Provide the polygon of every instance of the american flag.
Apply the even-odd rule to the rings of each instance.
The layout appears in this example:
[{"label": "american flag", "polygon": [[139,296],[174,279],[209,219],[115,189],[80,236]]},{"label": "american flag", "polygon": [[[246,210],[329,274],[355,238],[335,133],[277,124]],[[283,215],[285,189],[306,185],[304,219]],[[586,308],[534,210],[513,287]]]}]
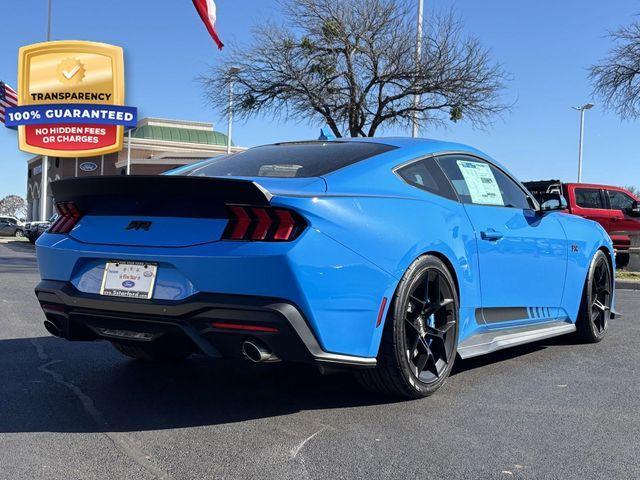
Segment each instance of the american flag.
[{"label": "american flag", "polygon": [[5,109],[8,107],[13,107],[17,106],[18,100],[17,92],[12,88],[4,83],[5,82],[0,81],[0,121],[5,124]]}]

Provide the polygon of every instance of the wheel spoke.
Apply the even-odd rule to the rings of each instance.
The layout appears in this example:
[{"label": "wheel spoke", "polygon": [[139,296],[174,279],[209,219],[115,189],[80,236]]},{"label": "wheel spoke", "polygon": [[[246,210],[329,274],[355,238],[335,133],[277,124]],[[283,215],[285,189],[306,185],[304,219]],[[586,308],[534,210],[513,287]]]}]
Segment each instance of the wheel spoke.
[{"label": "wheel spoke", "polygon": [[411,327],[413,331],[420,335],[420,330],[418,326],[416,325],[415,320],[410,320],[412,319],[405,318],[405,322]]},{"label": "wheel spoke", "polygon": [[420,338],[419,334],[417,335],[416,335],[415,339],[409,351],[409,357],[412,362],[414,360],[419,353],[418,346],[420,342]]},{"label": "wheel spoke", "polygon": [[598,299],[596,298],[593,303],[593,307],[594,307],[603,312],[606,312],[610,308],[605,305]]},{"label": "wheel spoke", "polygon": [[425,353],[423,353],[418,356],[417,360],[416,365],[417,374],[419,375],[424,369],[427,363],[429,358],[429,354]]},{"label": "wheel spoke", "polygon": [[437,367],[437,362],[433,354],[429,354],[427,364],[427,369],[438,378],[440,377],[440,372]]},{"label": "wheel spoke", "polygon": [[423,306],[427,304],[426,300],[421,299],[419,298],[414,294],[410,294],[409,296],[411,300],[412,300],[423,305]]},{"label": "wheel spoke", "polygon": [[422,311],[422,315],[427,318],[434,314],[438,312],[443,308],[453,303],[453,299],[446,299],[436,302],[432,302],[426,305]]}]

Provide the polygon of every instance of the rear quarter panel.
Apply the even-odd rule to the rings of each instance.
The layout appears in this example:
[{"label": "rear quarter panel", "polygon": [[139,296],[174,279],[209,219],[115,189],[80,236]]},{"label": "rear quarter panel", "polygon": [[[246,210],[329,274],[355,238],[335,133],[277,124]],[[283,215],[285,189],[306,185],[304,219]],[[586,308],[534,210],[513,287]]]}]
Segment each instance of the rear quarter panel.
[{"label": "rear quarter panel", "polygon": [[[275,203],[282,202],[295,208],[310,221],[311,226],[347,248],[390,275],[389,281],[379,291],[378,303],[384,295],[391,301],[398,284],[404,273],[414,260],[425,253],[431,253],[447,259],[450,263],[459,286],[461,306],[460,325],[460,340],[474,333],[478,328],[475,319],[475,308],[480,305],[480,293],[478,279],[478,264],[474,232],[462,205],[458,203],[408,185],[388,169],[385,181],[386,190],[375,194],[349,193],[345,189],[340,192],[332,193],[339,188],[328,179],[328,191],[326,195],[310,198],[274,198]],[[383,328],[377,328],[372,338],[371,352],[377,352]]]}]

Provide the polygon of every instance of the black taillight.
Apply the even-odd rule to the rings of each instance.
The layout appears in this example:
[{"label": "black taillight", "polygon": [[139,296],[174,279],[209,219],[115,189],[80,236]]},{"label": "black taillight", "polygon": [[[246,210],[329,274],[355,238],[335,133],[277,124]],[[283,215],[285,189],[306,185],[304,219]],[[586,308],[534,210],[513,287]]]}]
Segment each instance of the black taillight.
[{"label": "black taillight", "polygon": [[73,202],[60,202],[56,204],[56,208],[59,214],[59,217],[48,230],[51,233],[65,234],[70,232],[80,219],[82,215],[76,206]]},{"label": "black taillight", "polygon": [[221,238],[228,240],[277,242],[282,241],[291,241],[297,238],[307,226],[305,220],[295,212],[281,207],[264,207],[233,205],[228,205],[229,222]]}]

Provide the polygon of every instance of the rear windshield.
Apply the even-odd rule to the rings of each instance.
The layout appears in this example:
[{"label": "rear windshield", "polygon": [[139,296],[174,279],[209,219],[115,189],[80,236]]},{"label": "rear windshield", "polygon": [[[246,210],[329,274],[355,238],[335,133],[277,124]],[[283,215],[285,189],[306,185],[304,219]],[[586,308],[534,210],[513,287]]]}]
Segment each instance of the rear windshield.
[{"label": "rear windshield", "polygon": [[211,160],[180,171],[179,175],[196,176],[234,176],[295,178],[321,176],[360,161],[396,148],[392,146],[374,143],[356,142],[307,142],[303,143],[293,143],[279,144],[256,147],[237,154],[216,158]]}]

